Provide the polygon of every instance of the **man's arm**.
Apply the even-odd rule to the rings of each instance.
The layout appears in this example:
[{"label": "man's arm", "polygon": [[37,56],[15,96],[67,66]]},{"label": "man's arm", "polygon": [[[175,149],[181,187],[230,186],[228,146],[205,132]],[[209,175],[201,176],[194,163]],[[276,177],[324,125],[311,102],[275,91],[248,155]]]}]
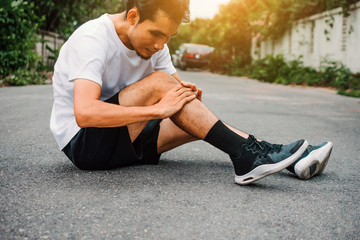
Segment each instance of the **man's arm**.
[{"label": "man's arm", "polygon": [[154,119],[162,119],[170,117],[182,108],[185,103],[191,101],[195,98],[193,93],[185,88],[179,85],[168,92],[160,101],[155,104],[150,106],[128,107],[107,103],[100,100],[101,88],[97,83],[84,79],[76,79],[74,89],[74,110],[75,116],[78,126],[83,127],[115,127],[128,125],[133,123],[142,122]]},{"label": "man's arm", "polygon": [[76,79],[74,89],[74,111],[77,124],[81,127],[111,127],[124,126],[136,122],[145,121],[159,117],[160,113],[157,113],[153,106],[145,107],[127,107],[106,103],[100,100],[101,88],[98,84],[89,80],[81,79]]}]

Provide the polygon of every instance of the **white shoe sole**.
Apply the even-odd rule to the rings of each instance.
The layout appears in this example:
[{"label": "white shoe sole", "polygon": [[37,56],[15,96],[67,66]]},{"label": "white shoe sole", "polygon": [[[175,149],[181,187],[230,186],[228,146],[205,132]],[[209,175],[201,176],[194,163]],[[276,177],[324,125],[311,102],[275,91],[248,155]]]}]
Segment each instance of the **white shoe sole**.
[{"label": "white shoe sole", "polygon": [[310,178],[323,172],[327,164],[333,147],[333,143],[331,142],[326,143],[324,146],[309,153],[310,154],[303,159],[302,159],[297,163],[296,164],[294,168],[295,173],[299,178],[304,180]]},{"label": "white shoe sole", "polygon": [[244,175],[240,176],[235,175],[235,182],[240,185],[246,185],[258,180],[267,176],[278,172],[286,168],[292,164],[304,153],[308,146],[309,145],[307,141],[305,140],[303,144],[296,152],[286,159],[277,163],[271,164],[265,164],[257,167],[248,173]]}]

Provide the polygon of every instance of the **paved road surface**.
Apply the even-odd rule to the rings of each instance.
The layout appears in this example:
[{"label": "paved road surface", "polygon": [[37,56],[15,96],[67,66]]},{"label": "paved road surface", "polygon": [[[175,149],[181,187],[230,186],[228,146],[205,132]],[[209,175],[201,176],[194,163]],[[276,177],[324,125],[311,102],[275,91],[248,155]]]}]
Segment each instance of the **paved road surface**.
[{"label": "paved road surface", "polygon": [[235,184],[232,165],[225,154],[202,142],[192,143],[163,155],[159,166],[139,166],[110,171],[94,172],[80,171],[73,166],[58,149],[48,127],[52,101],[52,86],[34,86],[14,88],[0,88],[0,201],[0,239],[360,239],[360,99],[349,98],[337,95],[333,90],[265,84],[252,80],[216,75],[199,71],[179,72],[184,80],[195,82],[204,89],[204,103],[225,121],[260,138],[276,143],[288,143],[304,137],[313,145],[329,139],[334,142],[334,150],[328,166],[323,175],[308,181],[301,181],[286,171],[263,179],[250,186],[242,187]]}]

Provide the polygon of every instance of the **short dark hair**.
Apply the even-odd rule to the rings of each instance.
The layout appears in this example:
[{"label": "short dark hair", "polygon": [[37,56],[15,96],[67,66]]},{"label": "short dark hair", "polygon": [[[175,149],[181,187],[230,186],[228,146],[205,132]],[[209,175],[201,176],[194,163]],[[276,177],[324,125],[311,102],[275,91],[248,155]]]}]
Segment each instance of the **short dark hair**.
[{"label": "short dark hair", "polygon": [[140,18],[139,23],[140,23],[146,20],[154,21],[158,10],[163,10],[170,19],[177,23],[182,23],[182,22],[186,23],[190,21],[189,0],[126,0],[126,16],[131,9],[135,7],[138,10]]}]

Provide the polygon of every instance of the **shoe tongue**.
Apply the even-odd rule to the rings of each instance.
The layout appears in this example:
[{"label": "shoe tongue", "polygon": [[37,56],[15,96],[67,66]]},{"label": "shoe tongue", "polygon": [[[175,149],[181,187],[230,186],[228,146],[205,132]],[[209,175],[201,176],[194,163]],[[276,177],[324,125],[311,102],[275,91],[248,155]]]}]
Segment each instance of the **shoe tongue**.
[{"label": "shoe tongue", "polygon": [[248,139],[246,141],[246,145],[251,146],[256,149],[261,149],[261,151],[265,149],[266,147],[261,144],[262,143],[258,141],[253,135],[249,135]]},{"label": "shoe tongue", "polygon": [[246,144],[249,144],[255,141],[256,141],[256,139],[253,135],[249,135],[249,136],[246,141]]}]

